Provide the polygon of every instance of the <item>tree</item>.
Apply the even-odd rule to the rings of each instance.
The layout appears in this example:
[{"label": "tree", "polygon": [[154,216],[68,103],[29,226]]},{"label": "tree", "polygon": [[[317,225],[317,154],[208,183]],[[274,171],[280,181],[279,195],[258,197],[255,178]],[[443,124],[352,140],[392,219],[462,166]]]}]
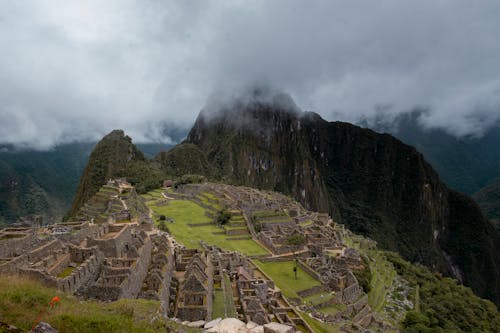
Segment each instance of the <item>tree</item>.
[{"label": "tree", "polygon": [[166,224],[165,220],[160,220],[159,224],[158,225],[158,229],[165,232],[169,232],[168,228]]},{"label": "tree", "polygon": [[218,212],[216,219],[216,223],[218,226],[222,226],[228,223],[231,217],[231,213],[229,213],[225,208]]}]

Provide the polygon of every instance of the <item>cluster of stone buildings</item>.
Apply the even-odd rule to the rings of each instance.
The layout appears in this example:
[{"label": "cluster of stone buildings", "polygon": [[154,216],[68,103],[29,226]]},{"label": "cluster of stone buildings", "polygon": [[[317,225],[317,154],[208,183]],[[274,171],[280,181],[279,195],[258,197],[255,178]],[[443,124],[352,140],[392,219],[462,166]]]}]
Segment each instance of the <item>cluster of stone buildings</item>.
[{"label": "cluster of stone buildings", "polygon": [[75,217],[76,220],[83,220],[98,223],[108,222],[111,223],[120,223],[133,222],[142,223],[148,220],[148,210],[137,193],[134,187],[123,178],[109,180],[105,185],[80,208]]},{"label": "cluster of stone buildings", "polygon": [[[322,283],[322,287],[311,290],[305,290],[300,294],[305,297],[322,292],[332,295],[328,300],[315,304],[302,304],[300,308],[322,322],[333,323],[345,322],[350,324],[342,328],[346,331],[351,330],[363,330],[369,328],[386,329],[382,322],[369,306],[367,294],[363,290],[352,271],[363,269],[365,264],[356,250],[345,245],[344,238],[348,231],[344,229],[343,225],[335,224],[327,214],[314,213],[306,210],[298,203],[283,195],[271,192],[263,192],[250,188],[208,184],[209,190],[218,194],[225,206],[242,211],[248,223],[248,228],[256,240],[267,248],[273,255],[262,259],[268,261],[296,260],[299,266]],[[289,244],[288,240],[291,235],[300,235],[304,240],[302,244]],[[328,313],[321,310],[337,304],[340,310],[334,314]],[[255,302],[251,302],[251,307],[257,316],[261,316],[263,312]],[[300,305],[300,300],[293,300],[296,304]]]},{"label": "cluster of stone buildings", "polygon": [[[224,251],[213,245],[201,244],[201,249],[188,249],[179,244],[169,235],[156,229],[131,185],[121,179],[108,182],[96,200],[101,206],[90,202],[81,210],[78,221],[50,225],[45,227],[14,227],[0,230],[0,272],[32,277],[47,285],[85,298],[112,301],[122,298],[139,298],[154,299],[161,302],[163,314],[184,321],[210,321],[221,301],[216,295],[223,295],[225,316],[232,315],[245,322],[251,322],[261,325],[276,323],[290,326],[302,332],[314,332],[301,317],[299,310],[324,323],[350,323],[343,326],[343,331],[362,331],[375,328],[382,331],[386,328],[369,306],[368,298],[352,272],[366,264],[355,249],[347,247],[344,241],[347,231],[340,225],[336,224],[325,214],[312,213],[285,196],[270,192],[264,193],[250,188],[211,184],[198,185],[179,195],[191,195],[208,190],[220,199],[221,205],[243,217],[241,224],[251,237],[269,250],[271,254],[258,258],[263,261],[294,261],[306,272],[321,282],[320,286],[298,292],[301,299],[320,293],[331,295],[325,301],[310,304],[299,299],[287,299],[271,279],[251,259],[236,252]],[[289,244],[286,239],[295,234],[302,236],[303,242],[297,245]],[[338,304],[340,311],[333,314],[322,310]],[[114,209],[118,202],[123,210]],[[105,193],[108,199],[103,205]]]}]

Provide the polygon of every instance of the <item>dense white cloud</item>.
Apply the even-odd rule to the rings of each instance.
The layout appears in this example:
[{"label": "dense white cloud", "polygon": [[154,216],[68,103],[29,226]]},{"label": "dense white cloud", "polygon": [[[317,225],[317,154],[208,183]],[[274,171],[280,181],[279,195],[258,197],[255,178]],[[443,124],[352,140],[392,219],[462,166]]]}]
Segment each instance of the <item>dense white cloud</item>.
[{"label": "dense white cloud", "polygon": [[215,92],[229,93],[245,86],[261,83],[290,93],[300,107],[318,112],[326,119],[356,121],[362,117],[370,119],[380,108],[395,114],[421,107],[430,109],[420,120],[424,126],[442,127],[457,135],[480,134],[500,119],[500,1],[403,1],[393,0],[371,1],[158,1],[151,0],[38,1],[11,0],[0,2],[0,142],[43,148],[62,142],[95,139],[114,128],[123,128],[137,141],[166,141],[161,129],[166,124],[189,127],[209,96]]}]

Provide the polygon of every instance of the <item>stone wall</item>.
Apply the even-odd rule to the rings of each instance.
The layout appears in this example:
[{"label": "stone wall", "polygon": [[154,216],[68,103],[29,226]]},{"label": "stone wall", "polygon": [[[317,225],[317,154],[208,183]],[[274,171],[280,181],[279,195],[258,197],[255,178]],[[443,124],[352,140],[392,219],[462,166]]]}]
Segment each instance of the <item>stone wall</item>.
[{"label": "stone wall", "polygon": [[3,239],[0,243],[0,258],[10,258],[19,256],[25,253],[31,249],[35,246],[39,244],[43,244],[44,240],[39,240],[36,236],[36,232],[30,232],[21,237],[7,239]]},{"label": "stone wall", "polygon": [[143,246],[139,250],[139,256],[136,262],[131,268],[132,274],[129,275],[127,280],[122,285],[122,292],[121,297],[126,298],[136,298],[142,288],[142,284],[148,272],[148,268],[151,260],[151,255],[152,245],[151,241],[149,237],[147,237]]},{"label": "stone wall", "polygon": [[318,273],[311,268],[301,260],[298,260],[298,266],[302,268],[305,271],[315,278],[319,280],[320,280],[320,277]]},{"label": "stone wall", "polygon": [[[92,238],[88,240],[88,246],[98,246],[100,251],[104,253],[105,257],[122,257],[124,252],[129,248],[132,243],[132,239],[130,226],[128,225],[119,226],[109,225],[107,228],[106,233],[101,236],[101,238],[92,239]],[[110,233],[116,233],[112,237],[106,238]]]},{"label": "stone wall", "polygon": [[302,298],[306,297],[323,292],[325,288],[321,285],[322,286],[317,286],[307,289],[296,292],[298,293],[296,294]]},{"label": "stone wall", "polygon": [[62,279],[57,279],[57,288],[66,292],[72,293],[76,292],[79,288],[91,281],[96,279],[100,269],[103,259],[102,254],[96,251],[96,253],[87,258],[77,267],[73,271],[69,276]]},{"label": "stone wall", "polygon": [[35,249],[27,254],[27,260],[32,263],[35,263],[40,261],[45,257],[47,257],[59,251],[63,248],[63,243],[58,240],[53,240]]}]

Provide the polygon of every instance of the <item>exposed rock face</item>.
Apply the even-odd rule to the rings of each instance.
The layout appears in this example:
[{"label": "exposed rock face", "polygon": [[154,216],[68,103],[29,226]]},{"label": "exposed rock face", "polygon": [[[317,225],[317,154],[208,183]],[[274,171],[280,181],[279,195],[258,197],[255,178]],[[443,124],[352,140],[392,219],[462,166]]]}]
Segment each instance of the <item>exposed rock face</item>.
[{"label": "exposed rock face", "polygon": [[500,241],[490,222],[484,218],[476,204],[469,198],[449,190],[440,180],[437,174],[417,150],[386,134],[381,134],[346,123],[325,121],[315,113],[302,113],[290,104],[251,102],[235,103],[219,110],[201,113],[186,140],[199,147],[217,174],[216,178],[229,183],[275,190],[291,195],[310,209],[328,212],[355,232],[364,234],[378,241],[382,247],[400,252],[406,259],[423,263],[449,275],[454,276],[473,288],[478,294],[499,303]]}]

